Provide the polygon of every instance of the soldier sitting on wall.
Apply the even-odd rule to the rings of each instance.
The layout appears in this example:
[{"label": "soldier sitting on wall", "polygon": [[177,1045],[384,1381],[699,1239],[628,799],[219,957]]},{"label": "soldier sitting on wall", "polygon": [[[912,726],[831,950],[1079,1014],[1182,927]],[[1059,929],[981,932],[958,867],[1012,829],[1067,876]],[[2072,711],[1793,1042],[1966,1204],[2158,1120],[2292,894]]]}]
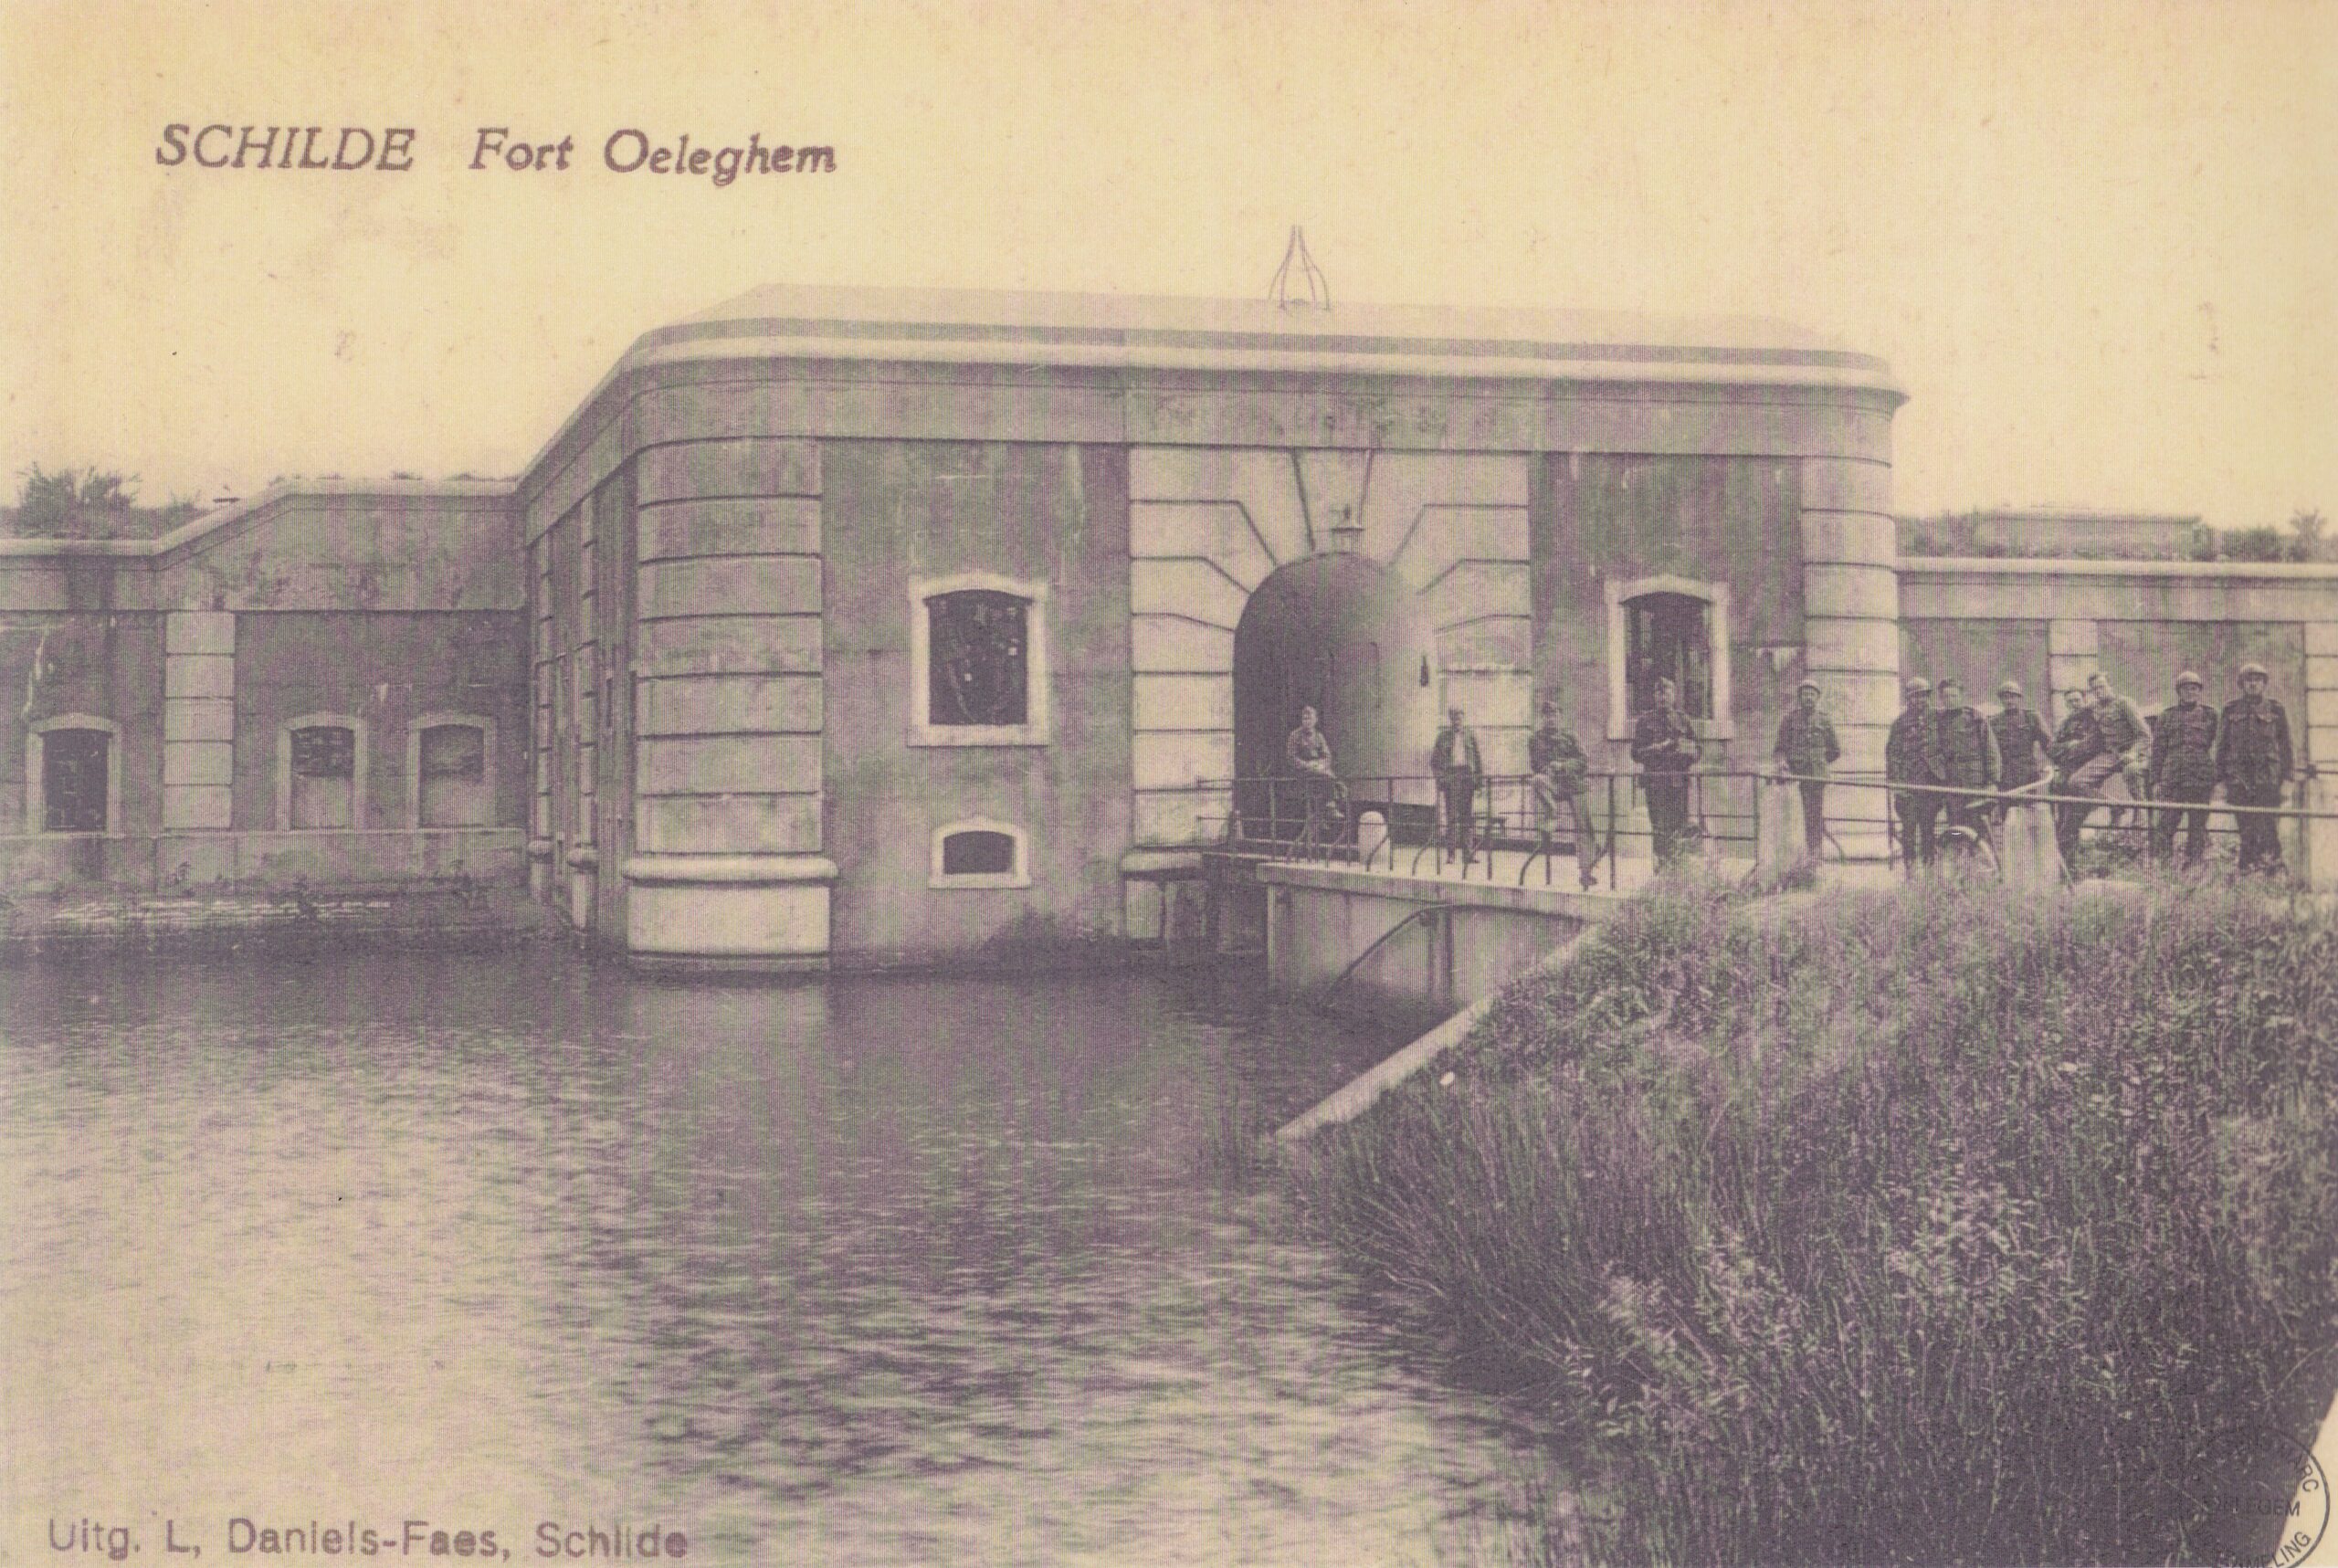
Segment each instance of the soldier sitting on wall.
[{"label": "soldier sitting on wall", "polygon": [[1293,776],[1300,782],[1310,822],[1320,813],[1329,822],[1343,821],[1347,791],[1334,771],[1331,748],[1318,723],[1317,710],[1311,706],[1301,706],[1298,725],[1286,736],[1285,761]]},{"label": "soldier sitting on wall", "polygon": [[[2072,779],[2079,770],[2091,764],[2104,748],[2095,714],[2082,689],[2071,689],[2064,693],[2065,716],[2048,752],[2056,770],[2050,790],[2057,796],[2073,793]],[[2091,808],[2074,805],[2058,805],[2054,807],[2057,846],[2066,867],[2074,867],[2081,829]]]},{"label": "soldier sitting on wall", "polygon": [[2154,799],[2192,807],[2157,812],[2152,837],[2154,858],[2164,861],[2173,856],[2179,818],[2188,817],[2183,864],[2188,868],[2199,865],[2206,852],[2208,814],[2207,808],[2217,780],[2216,756],[2219,729],[2218,712],[2200,700],[2205,688],[2200,675],[2186,669],[2176,678],[2177,701],[2154,717],[2148,791]]},{"label": "soldier sitting on wall", "polygon": [[1561,721],[1558,702],[1546,698],[1540,705],[1538,728],[1529,736],[1528,747],[1531,784],[1536,808],[1537,829],[1545,856],[1560,804],[1567,805],[1572,823],[1581,887],[1587,891],[1594,883],[1593,869],[1597,852],[1587,784],[1590,762],[1574,731]]}]

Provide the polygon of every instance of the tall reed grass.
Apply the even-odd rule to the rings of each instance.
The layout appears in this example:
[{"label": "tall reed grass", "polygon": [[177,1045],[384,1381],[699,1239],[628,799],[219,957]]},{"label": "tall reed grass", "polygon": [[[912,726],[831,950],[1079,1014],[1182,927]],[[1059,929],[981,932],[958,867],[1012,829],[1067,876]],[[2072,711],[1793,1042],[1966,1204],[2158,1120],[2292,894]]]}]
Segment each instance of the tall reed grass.
[{"label": "tall reed grass", "polygon": [[1622,1510],[1591,1547],[1598,1559],[1691,1562],[2163,1562],[2230,1550],[2201,1485],[2204,1444],[2235,1423],[2311,1439],[2338,1377],[2338,934],[2331,920],[2218,886],[2167,882],[2134,893],[2019,900],[1985,884],[1824,895],[1797,908],[1737,902],[1715,887],[1678,885],[1633,903],[1564,970],[1514,984],[1462,1048],[1451,1087],[1417,1080],[1322,1142],[1299,1176],[1302,1194],[1346,1252],[1424,1305],[1483,1371],[1565,1410],[1617,1457]]}]

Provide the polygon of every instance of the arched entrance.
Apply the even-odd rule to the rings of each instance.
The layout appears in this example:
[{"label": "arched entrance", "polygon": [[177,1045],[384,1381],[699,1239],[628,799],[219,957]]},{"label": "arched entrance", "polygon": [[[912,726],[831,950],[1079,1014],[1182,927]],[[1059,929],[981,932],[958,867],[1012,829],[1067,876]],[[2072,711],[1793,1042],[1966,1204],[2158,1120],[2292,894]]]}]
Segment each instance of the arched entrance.
[{"label": "arched entrance", "polygon": [[[1421,774],[1438,723],[1435,637],[1416,595],[1392,573],[1364,556],[1337,552],[1311,555],[1276,569],[1250,594],[1235,633],[1233,682],[1236,774],[1243,780],[1263,780],[1286,774],[1284,743],[1303,706],[1314,706],[1338,770],[1358,806],[1427,805],[1432,796],[1426,785],[1389,784],[1391,775]],[[1269,800],[1285,793],[1251,784],[1235,802],[1250,831],[1272,818],[1303,816],[1303,809]]]}]

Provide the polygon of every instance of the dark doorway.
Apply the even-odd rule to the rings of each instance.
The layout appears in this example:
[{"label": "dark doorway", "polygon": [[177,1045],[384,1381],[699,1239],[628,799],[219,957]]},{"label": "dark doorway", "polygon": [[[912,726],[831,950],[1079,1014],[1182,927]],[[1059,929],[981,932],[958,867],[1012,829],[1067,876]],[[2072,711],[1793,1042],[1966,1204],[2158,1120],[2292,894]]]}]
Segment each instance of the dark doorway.
[{"label": "dark doorway", "polygon": [[1375,563],[1350,554],[1332,552],[1291,563],[1269,576],[1250,595],[1236,634],[1234,658],[1236,773],[1244,781],[1235,803],[1249,836],[1262,836],[1270,821],[1290,837],[1306,818],[1300,794],[1265,782],[1289,776],[1284,745],[1304,706],[1312,706],[1355,809],[1429,808],[1434,795],[1421,776],[1438,721],[1436,648],[1411,591]]}]

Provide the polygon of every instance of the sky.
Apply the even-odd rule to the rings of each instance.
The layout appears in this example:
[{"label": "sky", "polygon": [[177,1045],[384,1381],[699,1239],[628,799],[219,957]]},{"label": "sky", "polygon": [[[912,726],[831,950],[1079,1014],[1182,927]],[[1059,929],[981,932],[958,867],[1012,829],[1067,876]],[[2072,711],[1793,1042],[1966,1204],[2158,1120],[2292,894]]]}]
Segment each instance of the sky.
[{"label": "sky", "polygon": [[[2175,512],[2246,527],[2338,500],[2338,2],[1768,4],[993,3],[505,4],[0,0],[0,467],[92,465],[137,474],[143,500],[249,493],[277,476],[515,475],[639,332],[771,281],[1262,297],[1296,222],[1339,300],[1780,317],[1887,359],[1910,398],[1894,424],[1895,506],[1908,514],[2004,503]],[[414,169],[338,173],[163,165],[165,125],[413,126]],[[732,183],[606,170],[603,142],[628,126],[657,142],[831,144],[836,174]],[[532,142],[574,138],[568,172],[468,167],[481,126]]]}]

